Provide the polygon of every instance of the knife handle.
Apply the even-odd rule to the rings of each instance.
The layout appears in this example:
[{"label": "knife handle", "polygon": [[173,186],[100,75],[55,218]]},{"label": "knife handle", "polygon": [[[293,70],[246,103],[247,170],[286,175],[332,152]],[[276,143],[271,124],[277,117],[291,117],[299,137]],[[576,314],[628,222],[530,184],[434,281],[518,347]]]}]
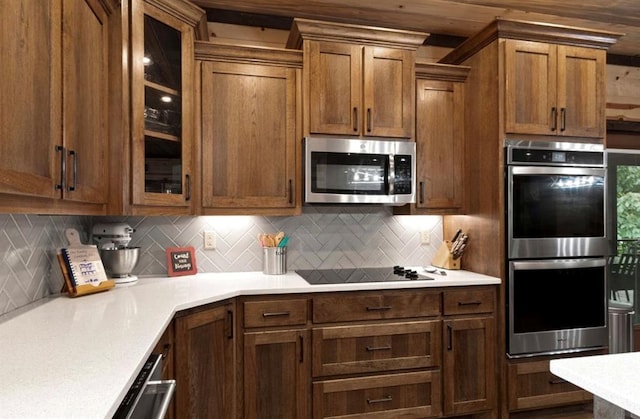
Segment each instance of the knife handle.
[{"label": "knife handle", "polygon": [[460,229],[458,229],[455,234],[451,242],[454,243],[455,243],[455,242],[459,237],[462,232],[462,230]]}]

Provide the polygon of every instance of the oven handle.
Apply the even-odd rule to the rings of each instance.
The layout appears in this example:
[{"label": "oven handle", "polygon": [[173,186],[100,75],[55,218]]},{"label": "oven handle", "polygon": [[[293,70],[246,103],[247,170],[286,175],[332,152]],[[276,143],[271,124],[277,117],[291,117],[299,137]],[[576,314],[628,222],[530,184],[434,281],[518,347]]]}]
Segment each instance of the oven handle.
[{"label": "oven handle", "polygon": [[598,176],[604,177],[606,173],[606,169],[602,167],[577,167],[543,166],[537,165],[535,166],[509,166],[509,174],[511,178],[514,175],[575,175]]},{"label": "oven handle", "polygon": [[541,260],[511,261],[510,263],[510,270],[538,270],[582,268],[602,267],[606,266],[606,258],[590,258],[588,259],[563,259]]},{"label": "oven handle", "polygon": [[145,393],[164,393],[163,398],[159,406],[156,411],[152,412],[153,415],[152,418],[157,419],[163,419],[166,415],[170,404],[172,400],[176,385],[176,380],[157,380],[155,381],[148,381],[145,389]]}]

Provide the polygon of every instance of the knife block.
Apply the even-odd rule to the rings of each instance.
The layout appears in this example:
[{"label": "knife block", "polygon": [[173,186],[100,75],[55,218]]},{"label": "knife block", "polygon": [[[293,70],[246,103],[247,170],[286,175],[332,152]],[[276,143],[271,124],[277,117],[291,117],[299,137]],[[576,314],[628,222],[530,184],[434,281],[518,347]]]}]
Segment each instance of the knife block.
[{"label": "knife block", "polygon": [[438,250],[431,263],[432,266],[445,269],[456,270],[461,270],[460,264],[461,258],[453,259],[453,254],[452,256],[451,251],[452,241],[445,240],[441,245]]}]

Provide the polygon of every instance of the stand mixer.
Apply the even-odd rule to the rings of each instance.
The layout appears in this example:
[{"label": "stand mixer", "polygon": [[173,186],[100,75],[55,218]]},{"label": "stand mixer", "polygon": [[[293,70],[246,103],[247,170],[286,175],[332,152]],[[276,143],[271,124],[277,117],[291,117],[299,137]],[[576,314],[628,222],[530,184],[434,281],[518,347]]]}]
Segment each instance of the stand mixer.
[{"label": "stand mixer", "polygon": [[92,236],[98,247],[102,261],[109,276],[113,279],[116,284],[121,284],[132,283],[138,280],[137,276],[131,274],[137,263],[139,255],[139,247],[129,247],[132,238],[131,234],[136,231],[126,223],[104,223],[94,225],[92,229]]}]

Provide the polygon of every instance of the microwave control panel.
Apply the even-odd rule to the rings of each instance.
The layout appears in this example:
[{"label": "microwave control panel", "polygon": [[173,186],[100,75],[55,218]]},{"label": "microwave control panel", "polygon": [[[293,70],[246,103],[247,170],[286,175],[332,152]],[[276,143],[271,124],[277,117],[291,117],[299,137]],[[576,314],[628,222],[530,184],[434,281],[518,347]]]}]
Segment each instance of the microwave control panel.
[{"label": "microwave control panel", "polygon": [[398,195],[403,194],[412,194],[412,174],[411,176],[412,163],[410,155],[394,155],[394,172],[395,176],[394,185],[394,194]]}]

